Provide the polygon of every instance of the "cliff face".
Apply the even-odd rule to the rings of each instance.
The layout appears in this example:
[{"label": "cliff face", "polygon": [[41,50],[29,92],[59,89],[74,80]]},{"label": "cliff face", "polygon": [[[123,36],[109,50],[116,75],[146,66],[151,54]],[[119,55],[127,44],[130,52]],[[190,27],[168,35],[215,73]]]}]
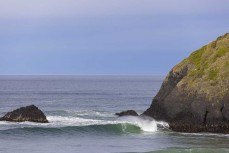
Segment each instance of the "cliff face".
[{"label": "cliff face", "polygon": [[169,122],[171,129],[176,131],[187,132],[216,132],[229,133],[229,32],[223,36],[221,36],[214,41],[194,52],[171,70],[165,79],[158,93],[154,98],[150,107],[142,114],[150,116],[158,120],[163,120]]}]

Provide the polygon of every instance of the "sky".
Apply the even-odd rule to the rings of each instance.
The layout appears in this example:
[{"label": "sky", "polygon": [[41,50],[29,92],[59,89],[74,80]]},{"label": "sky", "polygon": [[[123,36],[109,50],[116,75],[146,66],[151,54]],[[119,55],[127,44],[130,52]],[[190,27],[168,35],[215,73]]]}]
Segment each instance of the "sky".
[{"label": "sky", "polygon": [[172,67],[186,57],[192,52],[204,45],[214,40],[219,36],[229,32],[229,0],[121,0],[32,0],[0,0],[0,75],[163,75],[167,74]]}]

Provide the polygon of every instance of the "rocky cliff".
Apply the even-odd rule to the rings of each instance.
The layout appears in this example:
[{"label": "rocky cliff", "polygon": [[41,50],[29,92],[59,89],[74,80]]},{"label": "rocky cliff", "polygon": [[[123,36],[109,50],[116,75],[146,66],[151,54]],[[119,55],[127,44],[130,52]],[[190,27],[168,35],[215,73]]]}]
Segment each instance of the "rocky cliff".
[{"label": "rocky cliff", "polygon": [[171,70],[165,79],[158,93],[154,98],[150,107],[142,114],[150,116],[158,120],[168,121],[172,130],[183,132],[212,132],[229,133],[229,33],[219,37],[214,41],[194,52]]}]

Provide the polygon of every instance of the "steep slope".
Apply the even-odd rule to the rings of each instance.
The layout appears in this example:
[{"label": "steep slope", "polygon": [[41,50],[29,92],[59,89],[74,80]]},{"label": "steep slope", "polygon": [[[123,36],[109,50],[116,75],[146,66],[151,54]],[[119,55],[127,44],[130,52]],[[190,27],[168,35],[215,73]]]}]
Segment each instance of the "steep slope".
[{"label": "steep slope", "polygon": [[169,122],[171,130],[186,132],[216,132],[229,133],[229,32],[223,36],[221,36],[214,41],[194,52],[171,70],[165,79],[158,93],[154,98],[150,107],[142,114],[150,116],[158,120],[163,120]]}]

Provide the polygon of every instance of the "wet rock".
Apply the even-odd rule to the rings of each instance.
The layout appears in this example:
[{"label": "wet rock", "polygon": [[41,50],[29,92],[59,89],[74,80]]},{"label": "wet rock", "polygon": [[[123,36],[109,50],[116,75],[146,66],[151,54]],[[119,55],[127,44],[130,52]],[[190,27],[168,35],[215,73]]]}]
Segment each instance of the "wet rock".
[{"label": "wet rock", "polygon": [[114,114],[121,117],[122,116],[138,116],[137,112],[133,110],[126,110],[128,111],[123,111],[119,113]]},{"label": "wet rock", "polygon": [[28,121],[32,122],[47,123],[48,123],[48,119],[47,121],[46,117],[43,112],[34,105],[29,105],[31,106],[22,107],[11,112],[8,112],[6,115],[1,118],[0,117],[0,121],[4,121],[21,122]]}]

